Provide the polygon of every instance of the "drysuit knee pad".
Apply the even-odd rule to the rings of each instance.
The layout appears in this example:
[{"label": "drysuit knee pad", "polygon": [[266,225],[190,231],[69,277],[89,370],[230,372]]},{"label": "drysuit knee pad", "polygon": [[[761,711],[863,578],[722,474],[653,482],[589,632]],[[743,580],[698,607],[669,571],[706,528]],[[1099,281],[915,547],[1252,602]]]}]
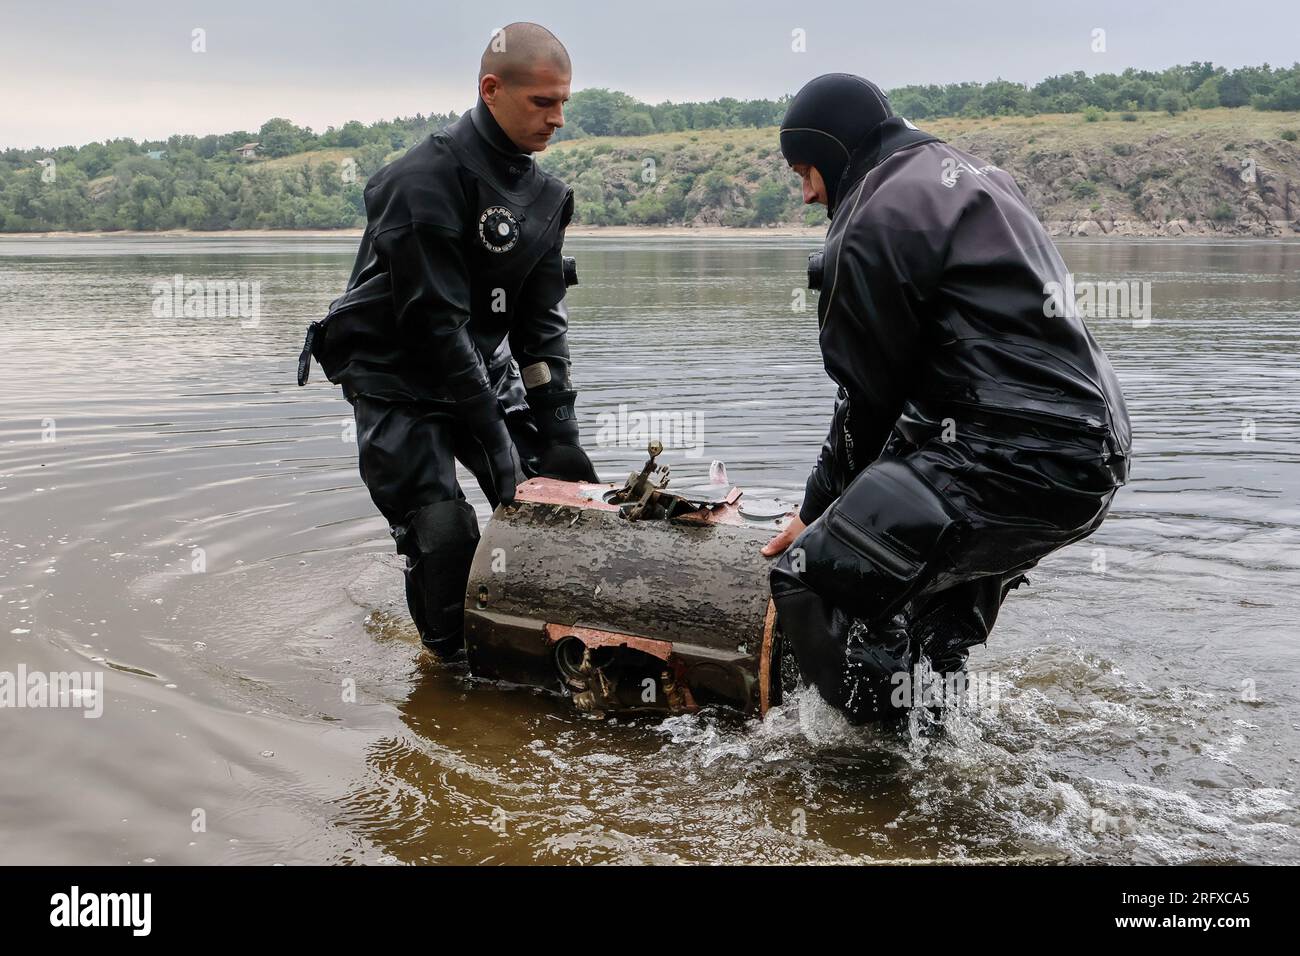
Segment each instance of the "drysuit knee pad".
[{"label": "drysuit knee pad", "polygon": [[860,473],[819,519],[812,523],[785,553],[772,572],[774,594],[788,587],[792,578],[853,617],[872,623],[890,618],[925,584],[939,557],[961,533],[965,521],[954,506],[900,458],[882,458]]},{"label": "drysuit knee pad", "polygon": [[476,512],[466,500],[458,499],[424,506],[412,514],[405,525],[394,532],[398,552],[415,559],[421,556],[446,551],[467,551],[472,555],[480,536]]}]

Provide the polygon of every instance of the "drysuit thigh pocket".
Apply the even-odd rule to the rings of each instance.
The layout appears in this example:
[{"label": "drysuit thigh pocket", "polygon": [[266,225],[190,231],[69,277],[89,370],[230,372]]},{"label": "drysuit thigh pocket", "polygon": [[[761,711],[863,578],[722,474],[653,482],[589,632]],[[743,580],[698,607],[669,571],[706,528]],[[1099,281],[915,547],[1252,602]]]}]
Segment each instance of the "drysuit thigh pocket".
[{"label": "drysuit thigh pocket", "polygon": [[891,617],[925,583],[938,557],[956,532],[961,517],[950,503],[901,459],[881,458],[855,478],[831,507],[800,536],[783,560],[802,582],[827,600],[854,616],[870,622]]}]

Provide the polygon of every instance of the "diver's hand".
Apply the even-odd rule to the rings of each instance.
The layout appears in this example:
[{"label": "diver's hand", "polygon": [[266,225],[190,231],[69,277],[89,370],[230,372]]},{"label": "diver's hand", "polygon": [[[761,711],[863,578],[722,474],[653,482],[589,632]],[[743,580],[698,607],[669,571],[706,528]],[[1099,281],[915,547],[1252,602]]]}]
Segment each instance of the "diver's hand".
[{"label": "diver's hand", "polygon": [[497,504],[512,505],[516,499],[518,484],[525,480],[520,460],[515,447],[510,440],[507,432],[502,441],[499,437],[494,446],[490,445],[480,439],[486,453],[491,471],[492,483],[496,493]]},{"label": "diver's hand", "polygon": [[486,392],[457,404],[457,414],[484,450],[496,499],[492,504],[512,504],[517,492],[517,484],[523,480],[522,467],[495,394]]},{"label": "diver's hand", "polygon": [[550,446],[542,453],[537,470],[538,476],[572,482],[598,483],[599,478],[590,459],[584,450],[576,443],[558,443]]},{"label": "diver's hand", "polygon": [[782,554],[807,527],[797,514],[791,521],[789,525],[763,547],[761,553],[767,557],[773,557]]}]

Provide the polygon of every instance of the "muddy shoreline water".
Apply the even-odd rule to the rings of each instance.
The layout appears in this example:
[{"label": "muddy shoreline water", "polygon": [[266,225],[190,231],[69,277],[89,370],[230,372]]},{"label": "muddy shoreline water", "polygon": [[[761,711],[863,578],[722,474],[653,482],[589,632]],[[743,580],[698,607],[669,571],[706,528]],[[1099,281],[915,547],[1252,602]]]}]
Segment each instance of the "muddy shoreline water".
[{"label": "muddy shoreline water", "polygon": [[[0,709],[0,863],[340,863],[853,862],[1017,859],[1155,863],[1300,863],[1300,649],[1293,638],[1300,602],[1300,247],[1288,242],[1063,242],[1062,253],[1079,280],[1151,282],[1151,322],[1106,317],[1089,323],[1117,366],[1134,421],[1135,472],[1098,535],[1048,558],[1005,606],[993,637],[970,661],[999,690],[995,705],[960,716],[941,740],[847,728],[814,697],[795,697],[759,723],[718,710],[665,720],[589,721],[562,699],[478,682],[422,657],[407,618],[393,543],[359,480],[348,406],[317,371],[306,389],[293,384],[303,330],[344,287],[356,245],[348,235],[292,239],[275,235],[0,240],[0,610],[0,671],[102,673],[102,717],[67,709]],[[703,414],[703,455],[669,447],[675,483],[703,476],[714,457],[750,495],[797,498],[826,429],[834,391],[820,365],[815,317],[790,312],[815,237],[734,241],[605,236],[571,240],[583,282],[570,293],[571,340],[584,439],[603,479],[622,481],[642,452],[596,440],[598,416],[622,407]],[[261,321],[155,316],[150,288],[175,275],[261,283]],[[486,521],[486,506],[470,482],[466,493]]]}]

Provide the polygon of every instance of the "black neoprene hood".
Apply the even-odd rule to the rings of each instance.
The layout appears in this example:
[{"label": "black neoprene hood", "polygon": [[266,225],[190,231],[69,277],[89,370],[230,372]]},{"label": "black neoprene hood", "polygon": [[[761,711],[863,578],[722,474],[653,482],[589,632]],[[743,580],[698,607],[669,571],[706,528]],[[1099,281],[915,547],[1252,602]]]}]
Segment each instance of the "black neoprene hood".
[{"label": "black neoprene hood", "polygon": [[894,115],[886,95],[874,84],[859,76],[843,73],[833,73],[820,76],[808,82],[791,101],[781,126],[780,143],[784,157],[789,164],[805,163],[817,168],[825,184],[828,198],[828,211],[834,211],[843,174],[853,153],[882,122]]}]

